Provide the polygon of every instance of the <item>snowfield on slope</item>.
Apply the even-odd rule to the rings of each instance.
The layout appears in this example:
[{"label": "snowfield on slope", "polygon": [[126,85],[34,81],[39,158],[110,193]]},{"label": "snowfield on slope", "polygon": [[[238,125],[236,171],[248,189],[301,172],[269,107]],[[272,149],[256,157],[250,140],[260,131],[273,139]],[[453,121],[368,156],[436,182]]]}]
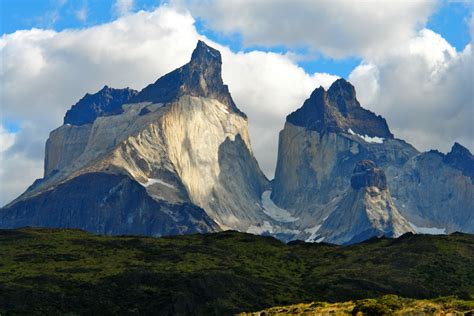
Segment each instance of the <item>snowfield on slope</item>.
[{"label": "snowfield on slope", "polygon": [[361,135],[356,133],[351,129],[349,129],[348,132],[349,134],[357,136],[361,138],[366,142],[369,143],[377,143],[381,144],[383,143],[385,139],[384,138],[376,137],[371,137],[367,135]]},{"label": "snowfield on slope", "polygon": [[409,224],[411,225],[416,232],[416,233],[420,234],[439,235],[447,234],[445,228],[429,227],[419,227],[414,224],[410,222]]},{"label": "snowfield on slope", "polygon": [[286,210],[279,207],[272,201],[270,197],[271,193],[271,190],[266,190],[268,191],[263,192],[261,197],[263,209],[265,214],[266,214],[275,220],[280,222],[287,223],[293,222],[295,221],[299,219],[297,218],[292,217],[290,213]]}]

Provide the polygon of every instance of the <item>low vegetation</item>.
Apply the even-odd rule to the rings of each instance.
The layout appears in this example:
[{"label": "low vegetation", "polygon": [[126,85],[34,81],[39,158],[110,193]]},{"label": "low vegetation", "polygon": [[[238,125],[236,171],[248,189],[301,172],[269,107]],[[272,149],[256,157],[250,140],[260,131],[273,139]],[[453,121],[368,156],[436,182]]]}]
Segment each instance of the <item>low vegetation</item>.
[{"label": "low vegetation", "polygon": [[353,301],[346,307],[367,312],[398,308],[400,299],[366,299],[391,294],[412,298],[425,299],[454,295],[460,299],[469,300],[474,292],[474,235],[456,233],[448,236],[405,235],[398,239],[373,239],[363,243],[345,247],[326,244],[309,244],[302,242],[283,243],[271,237],[257,236],[229,231],[215,234],[179,236],[158,238],[128,236],[124,237],[97,236],[77,230],[27,229],[0,231],[0,314],[87,314],[230,315],[245,311],[255,311],[274,306],[281,306],[302,302],[323,301],[330,302]]},{"label": "low vegetation", "polygon": [[439,298],[428,300],[421,300],[404,298],[394,295],[386,295],[379,298],[373,299],[367,299],[338,303],[318,302],[304,303],[285,306],[274,307],[256,312],[242,313],[238,315],[243,316],[260,316],[283,315],[303,315],[307,316],[316,315],[414,315],[472,315],[474,312],[474,298],[467,300],[463,300],[453,296]]}]

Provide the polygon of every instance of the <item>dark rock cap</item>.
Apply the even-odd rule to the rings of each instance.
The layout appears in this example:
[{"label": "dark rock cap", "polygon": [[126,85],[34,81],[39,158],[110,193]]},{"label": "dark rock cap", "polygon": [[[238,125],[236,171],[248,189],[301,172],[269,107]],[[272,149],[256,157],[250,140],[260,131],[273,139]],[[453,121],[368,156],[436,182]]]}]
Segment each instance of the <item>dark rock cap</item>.
[{"label": "dark rock cap", "polygon": [[94,94],[87,93],[81,100],[71,107],[71,109],[66,112],[64,119],[64,124],[69,124],[78,126],[93,123],[97,117],[119,114],[123,112],[122,105],[126,103],[139,92],[129,88],[119,89],[110,88],[106,85],[101,90]]},{"label": "dark rock cap", "polygon": [[455,142],[450,151],[443,159],[443,163],[444,162],[454,168],[459,170],[466,176],[470,177],[473,182],[474,180],[474,157],[469,150],[460,144]]},{"label": "dark rock cap", "polygon": [[353,174],[351,180],[351,187],[357,190],[366,187],[377,187],[383,190],[387,188],[387,182],[385,174],[383,170],[376,165],[374,161],[368,160],[362,160],[357,163],[354,169]]},{"label": "dark rock cap", "polygon": [[309,99],[304,102],[303,106],[294,112],[287,116],[287,122],[297,126],[301,126],[321,133],[331,132],[336,133],[345,133],[350,129],[354,132],[361,135],[367,135],[372,137],[393,138],[393,134],[390,131],[384,118],[372,112],[361,107],[356,97],[356,92],[354,86],[344,79],[340,78],[333,83],[327,92],[322,86],[314,90]]},{"label": "dark rock cap", "polygon": [[215,99],[228,106],[231,111],[240,115],[246,117],[244,113],[239,110],[232,99],[227,85],[224,84],[222,78],[222,62],[221,55],[219,51],[209,46],[204,41],[198,41],[197,45],[193,52],[189,63],[167,74],[160,78],[154,83],[147,86],[135,97],[130,102],[142,102],[165,103],[171,102],[183,95],[199,96],[211,98]]}]

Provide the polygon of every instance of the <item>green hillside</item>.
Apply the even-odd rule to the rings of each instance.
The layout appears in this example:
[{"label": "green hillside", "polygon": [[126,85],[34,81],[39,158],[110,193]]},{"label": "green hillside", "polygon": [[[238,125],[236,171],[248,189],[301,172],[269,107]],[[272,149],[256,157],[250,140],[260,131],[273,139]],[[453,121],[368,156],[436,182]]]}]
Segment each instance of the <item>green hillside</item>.
[{"label": "green hillside", "polygon": [[474,312],[474,300],[462,300],[455,297],[442,297],[434,299],[429,299],[422,300],[418,299],[402,298],[395,295],[387,295],[374,299],[367,299],[352,301],[332,303],[324,302],[315,302],[295,304],[286,306],[272,307],[261,311],[239,314],[239,316],[262,316],[285,315],[303,315],[307,316],[326,315],[419,315],[472,315]]},{"label": "green hillside", "polygon": [[19,230],[0,230],[0,314],[114,314],[182,314],[223,315],[303,302],[320,301],[335,302],[377,297],[388,293],[413,298],[429,298],[452,295],[467,299],[474,293],[474,235],[456,233],[448,236],[406,235],[398,239],[374,239],[360,244],[344,247],[325,244],[312,244],[293,242],[287,245],[273,238],[257,236],[229,231],[215,234],[178,236],[162,238],[138,237],[108,237],[92,235],[78,230],[23,229]]}]

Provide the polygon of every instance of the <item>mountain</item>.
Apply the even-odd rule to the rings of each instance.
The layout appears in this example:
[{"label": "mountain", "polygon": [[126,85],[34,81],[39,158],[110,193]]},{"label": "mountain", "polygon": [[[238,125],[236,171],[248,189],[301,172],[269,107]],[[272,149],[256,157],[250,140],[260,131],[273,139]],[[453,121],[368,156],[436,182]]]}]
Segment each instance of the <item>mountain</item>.
[{"label": "mountain", "polygon": [[385,236],[395,238],[409,232],[414,233],[414,229],[410,226],[409,222],[399,213],[394,204],[389,190],[387,186],[387,181],[384,171],[376,166],[374,162],[367,160],[363,160],[356,164],[351,180],[350,188],[337,204],[334,210],[323,223],[314,238],[316,238],[320,241],[339,244],[348,244],[355,243],[375,237]]},{"label": "mountain", "polygon": [[[295,238],[316,241],[323,237],[317,237],[319,230],[331,214],[339,205],[340,215],[344,204],[347,212],[356,206],[349,201],[349,195],[356,201],[356,194],[348,195],[347,190],[352,178],[354,168],[360,160],[371,160],[384,171],[393,200],[385,193],[388,203],[402,215],[417,232],[424,233],[474,232],[474,188],[471,176],[474,165],[472,155],[467,149],[456,143],[446,156],[435,151],[420,153],[411,145],[402,140],[394,138],[385,119],[363,108],[357,100],[355,89],[351,84],[343,79],[337,79],[327,91],[321,87],[316,89],[300,108],[288,115],[283,129],[280,133],[277,165],[272,185],[271,200],[278,207],[285,210],[291,216],[298,219],[290,224],[292,230],[301,232],[288,239]],[[334,234],[343,233],[335,228]],[[363,204],[353,202],[361,208]],[[364,200],[361,195],[358,200]]]},{"label": "mountain", "polygon": [[[128,89],[114,89],[106,87],[95,94],[85,96],[67,112],[63,125],[51,133],[46,145],[44,178],[36,181],[27,191],[0,211],[0,227],[15,227],[29,225],[52,227],[75,227],[98,233],[117,234],[133,233],[151,235],[214,231],[230,228],[246,231],[251,226],[274,222],[263,210],[261,195],[270,186],[253,155],[249,139],[247,118],[236,106],[221,78],[221,54],[199,40],[189,63],[162,77],[139,92]],[[91,180],[91,186],[85,190],[83,183]],[[89,216],[94,216],[94,224],[88,222]],[[123,182],[133,191],[124,190]],[[154,226],[146,221],[161,222]]]},{"label": "mountain", "polygon": [[[322,87],[316,88],[299,109],[288,115],[279,137],[278,159],[274,178],[271,184],[262,172],[253,154],[249,137],[247,116],[234,103],[228,87],[222,80],[222,60],[220,52],[199,40],[188,63],[163,76],[140,91],[105,87],[93,94],[87,94],[67,111],[63,125],[52,131],[46,143],[44,177],[35,181],[23,194],[0,210],[0,227],[38,226],[82,229],[101,234],[133,234],[159,236],[174,234],[203,233],[231,229],[249,233],[275,236],[283,241],[300,240],[351,243],[378,235],[397,236],[405,232],[433,233],[474,232],[474,158],[470,151],[456,142],[447,155],[434,151],[421,153],[405,141],[395,138],[384,118],[362,107],[357,98],[355,88],[344,79],[337,79],[327,91]],[[354,187],[354,181],[367,181],[373,176],[383,179],[383,188],[379,184]],[[361,161],[370,166],[369,170],[352,173],[361,168]]]},{"label": "mountain", "polygon": [[317,244],[298,241],[285,244],[274,238],[228,231],[210,234],[198,234],[157,238],[126,236],[100,236],[77,230],[31,229],[0,230],[0,294],[0,313],[7,315],[65,314],[212,315],[234,315],[239,312],[260,310],[264,308],[313,301],[344,301],[379,297],[388,293],[410,298],[436,298],[440,296],[457,295],[467,299],[474,291],[474,235],[458,233],[440,236],[406,234],[396,239],[376,238],[351,246],[339,246],[322,243]]}]

